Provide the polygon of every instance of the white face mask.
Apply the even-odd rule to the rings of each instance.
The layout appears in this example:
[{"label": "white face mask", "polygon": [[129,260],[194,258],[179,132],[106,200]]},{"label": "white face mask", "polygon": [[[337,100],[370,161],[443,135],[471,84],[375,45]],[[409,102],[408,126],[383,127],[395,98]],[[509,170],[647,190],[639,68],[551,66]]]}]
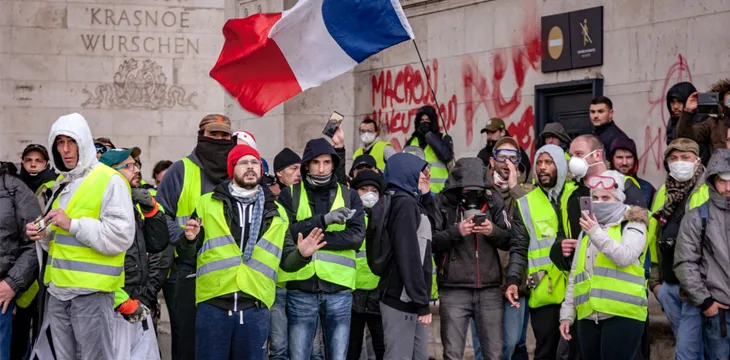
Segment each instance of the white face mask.
[{"label": "white face mask", "polygon": [[379,195],[374,192],[367,192],[360,197],[364,207],[367,208],[371,208],[377,203],[379,199]]},{"label": "white face mask", "polygon": [[696,162],[677,161],[669,164],[670,176],[677,181],[682,182],[688,181],[694,176],[695,170],[695,166]]},{"label": "white face mask", "polygon": [[361,134],[361,139],[364,144],[370,144],[375,140],[376,136],[374,133],[368,133],[370,132]]},{"label": "white face mask", "polygon": [[568,166],[570,171],[575,177],[580,178],[584,177],[587,173],[589,167],[599,163],[589,164],[585,159],[594,153],[599,150],[594,150],[585,156],[581,158],[576,156],[571,157],[570,161]]}]

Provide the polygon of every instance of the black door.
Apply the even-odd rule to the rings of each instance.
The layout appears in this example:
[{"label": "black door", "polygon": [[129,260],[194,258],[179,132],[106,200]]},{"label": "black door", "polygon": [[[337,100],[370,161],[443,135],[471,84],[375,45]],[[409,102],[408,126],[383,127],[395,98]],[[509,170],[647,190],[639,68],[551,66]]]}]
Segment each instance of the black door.
[{"label": "black door", "polygon": [[536,106],[535,129],[539,147],[543,144],[539,136],[546,124],[553,122],[560,122],[571,138],[585,134],[593,133],[594,128],[590,120],[589,113],[590,102],[594,97],[602,95],[602,79],[584,80],[550,84],[536,86]]}]

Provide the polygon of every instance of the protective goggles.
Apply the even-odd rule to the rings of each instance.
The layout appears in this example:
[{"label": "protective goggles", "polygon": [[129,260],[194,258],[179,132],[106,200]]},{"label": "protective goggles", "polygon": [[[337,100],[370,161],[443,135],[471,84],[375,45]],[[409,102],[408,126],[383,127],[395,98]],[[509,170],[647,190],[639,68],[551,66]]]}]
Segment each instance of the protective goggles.
[{"label": "protective goggles", "polygon": [[109,148],[102,144],[97,142],[97,143],[94,144],[96,151],[96,153],[102,155],[109,150]]},{"label": "protective goggles", "polygon": [[585,185],[591,189],[602,188],[605,190],[613,190],[618,188],[618,185],[613,177],[603,176],[599,175],[595,175],[589,178],[588,178]]},{"label": "protective goggles", "polygon": [[508,160],[514,164],[519,164],[521,160],[521,154],[519,151],[508,149],[502,149],[494,151],[493,156],[496,162],[504,163]]}]

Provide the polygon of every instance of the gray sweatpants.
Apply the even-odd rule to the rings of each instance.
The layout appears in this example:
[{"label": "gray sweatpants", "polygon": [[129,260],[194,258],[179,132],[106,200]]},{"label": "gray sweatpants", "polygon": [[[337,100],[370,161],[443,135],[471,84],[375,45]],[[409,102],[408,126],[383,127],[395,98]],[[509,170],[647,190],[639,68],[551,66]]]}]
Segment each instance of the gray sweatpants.
[{"label": "gray sweatpants", "polygon": [[504,300],[500,288],[478,289],[444,288],[439,289],[441,331],[441,338],[443,345],[444,359],[449,360],[463,359],[468,328],[471,318],[475,319],[477,332],[484,359],[495,360],[503,360],[503,332]]},{"label": "gray sweatpants", "polygon": [[112,340],[114,321],[114,293],[100,293],[78,296],[68,301],[61,301],[49,294],[45,317],[45,321],[50,325],[53,345],[57,356],[57,360],[71,360],[75,359],[86,360],[115,359],[115,354]]},{"label": "gray sweatpants", "polygon": [[380,302],[380,308],[383,324],[385,348],[384,360],[428,360],[429,356],[428,351],[428,327],[418,322],[418,314],[402,312]]}]

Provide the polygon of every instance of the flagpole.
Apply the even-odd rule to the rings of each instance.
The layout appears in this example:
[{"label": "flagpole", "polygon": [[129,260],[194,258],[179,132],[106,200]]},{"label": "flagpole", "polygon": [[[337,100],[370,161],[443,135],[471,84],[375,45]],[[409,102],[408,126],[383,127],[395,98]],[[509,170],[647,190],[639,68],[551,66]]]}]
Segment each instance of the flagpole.
[{"label": "flagpole", "polygon": [[436,110],[441,120],[445,134],[448,135],[448,132],[446,127],[446,123],[440,110],[440,106],[436,97],[435,92],[431,84],[429,73],[426,69],[426,67],[422,58],[418,47],[414,38],[412,41],[414,45],[425,75],[426,77],[427,83],[436,105]]}]

